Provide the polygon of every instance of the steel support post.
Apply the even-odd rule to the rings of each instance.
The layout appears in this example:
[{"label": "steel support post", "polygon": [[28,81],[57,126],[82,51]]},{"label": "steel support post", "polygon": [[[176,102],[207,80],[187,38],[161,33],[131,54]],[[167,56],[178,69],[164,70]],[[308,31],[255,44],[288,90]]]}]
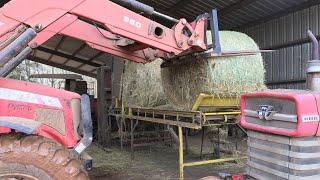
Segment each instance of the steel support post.
[{"label": "steel support post", "polygon": [[131,158],[133,161],[134,157],[134,146],[133,148],[134,144],[134,133],[133,135],[134,132],[133,119],[130,119],[130,130],[131,140],[130,138],[131,144],[131,148],[130,146],[131,154]]},{"label": "steel support post", "polygon": [[178,128],[179,144],[179,176],[180,180],[184,180],[184,162],[183,147],[183,137],[182,128],[180,125]]}]

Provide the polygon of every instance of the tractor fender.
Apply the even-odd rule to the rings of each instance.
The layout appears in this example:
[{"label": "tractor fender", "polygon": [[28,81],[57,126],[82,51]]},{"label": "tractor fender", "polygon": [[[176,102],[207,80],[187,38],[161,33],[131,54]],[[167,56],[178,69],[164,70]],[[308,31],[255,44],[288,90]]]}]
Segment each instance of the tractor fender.
[{"label": "tractor fender", "polygon": [[29,119],[18,117],[1,116],[0,119],[0,127],[4,127],[16,130],[17,131],[22,132],[26,134],[35,134],[35,133],[41,124],[40,122]]}]

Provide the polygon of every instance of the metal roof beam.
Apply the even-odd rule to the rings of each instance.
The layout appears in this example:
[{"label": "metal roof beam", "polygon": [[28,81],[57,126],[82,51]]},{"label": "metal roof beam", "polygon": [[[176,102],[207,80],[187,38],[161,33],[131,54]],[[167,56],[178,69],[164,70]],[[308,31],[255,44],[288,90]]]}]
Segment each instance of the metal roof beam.
[{"label": "metal roof beam", "polygon": [[36,48],[37,50],[45,52],[50,54],[54,54],[54,55],[66,58],[77,62],[89,65],[95,67],[99,67],[103,65],[101,64],[100,64],[86,60],[70,55],[57,51],[40,46]]},{"label": "metal roof beam", "polygon": [[29,56],[27,59],[29,60],[43,64],[44,64],[55,67],[66,70],[76,73],[88,76],[94,78],[96,78],[96,74],[89,72],[74,68],[69,66],[65,66],[61,64],[53,62],[54,61],[50,61],[44,60],[40,58],[33,56]]},{"label": "metal roof beam", "polygon": [[185,6],[191,2],[193,1],[191,0],[181,0],[179,1],[169,8],[165,10],[165,12],[176,13],[174,12],[180,8],[182,7],[180,6]]},{"label": "metal roof beam", "polygon": [[[60,40],[54,50],[58,50],[64,41],[65,41],[66,37],[67,36],[62,36]],[[52,53],[48,59],[49,60],[51,60],[54,55]]]},{"label": "metal roof beam", "polygon": [[1,1],[0,2],[0,8],[10,1],[11,0],[3,0]]},{"label": "metal roof beam", "polygon": [[224,16],[228,14],[229,13],[246,6],[259,0],[240,0],[226,7],[221,9],[222,10],[218,10],[218,15],[220,16]]},{"label": "metal roof beam", "polygon": [[78,74],[32,74],[28,77],[33,78],[44,78],[59,79],[68,79],[79,80],[83,80],[82,76]]},{"label": "metal roof beam", "polygon": [[[100,56],[104,54],[105,53],[101,51],[99,52],[95,55],[86,61],[92,62],[90,61],[92,61]],[[78,69],[84,66],[86,64],[82,64],[78,66],[77,69]]]},{"label": "metal roof beam", "polygon": [[[71,56],[75,56],[77,54],[86,47],[86,43],[83,43],[82,45],[71,54]],[[62,64],[65,64],[69,62],[69,59],[68,59]]]},{"label": "metal roof beam", "polygon": [[287,9],[279,12],[275,14],[269,15],[271,16],[266,16],[257,20],[252,21],[250,22],[231,29],[236,30],[244,28],[247,28],[255,26],[281,17],[294,12],[311,7],[312,6],[320,4],[320,1],[318,0],[309,0],[309,1],[302,3]]}]

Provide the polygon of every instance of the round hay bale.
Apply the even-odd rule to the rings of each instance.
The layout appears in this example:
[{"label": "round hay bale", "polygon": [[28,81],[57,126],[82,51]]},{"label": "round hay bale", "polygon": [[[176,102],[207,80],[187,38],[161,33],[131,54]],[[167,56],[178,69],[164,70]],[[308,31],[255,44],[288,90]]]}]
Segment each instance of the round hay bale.
[{"label": "round hay bale", "polygon": [[[162,82],[165,93],[171,103],[181,108],[190,110],[197,97],[201,93],[206,93],[218,97],[237,97],[243,93],[265,89],[264,80],[264,75],[265,71],[261,54],[259,54],[244,56],[221,57],[199,60],[195,60],[190,63],[181,65],[175,65],[161,69]],[[220,31],[220,37],[221,47],[223,52],[230,51],[254,51],[259,50],[259,48],[252,38],[242,33],[230,31]],[[211,42],[211,33],[207,31],[208,42]]]},{"label": "round hay bale", "polygon": [[160,66],[162,62],[161,58],[150,63],[144,64],[140,64],[132,62],[127,61],[124,70],[122,82],[123,82],[122,97],[125,102],[126,106],[137,107],[155,107],[159,106],[166,105],[167,99],[165,95],[162,87],[161,78],[161,73]]}]

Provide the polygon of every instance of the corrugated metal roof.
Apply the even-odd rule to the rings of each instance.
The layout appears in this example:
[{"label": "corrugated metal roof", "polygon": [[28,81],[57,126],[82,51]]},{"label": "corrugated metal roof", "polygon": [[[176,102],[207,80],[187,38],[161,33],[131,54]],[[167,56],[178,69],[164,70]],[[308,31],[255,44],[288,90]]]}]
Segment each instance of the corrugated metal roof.
[{"label": "corrugated metal roof", "polygon": [[[285,13],[287,10],[308,4],[319,4],[320,2],[319,0],[138,0],[144,3],[155,7],[155,9],[163,13],[173,16],[177,18],[185,17],[189,20],[193,20],[199,15],[210,11],[210,9],[216,8],[220,13],[223,12],[219,19],[220,27],[229,29],[230,28],[234,28],[272,16],[279,13]],[[170,12],[173,7],[176,11]],[[179,8],[174,8],[178,5],[179,3]]]},{"label": "corrugated metal roof", "polygon": [[113,57],[105,53],[103,53],[88,46],[83,42],[79,40],[73,38],[57,35],[49,40],[39,48],[34,51],[29,57],[30,60],[36,61],[41,63],[68,70],[74,72],[92,77],[96,77],[96,68],[105,65],[111,67]]},{"label": "corrugated metal roof", "polygon": [[[251,22],[259,22],[259,20],[278,14],[285,13],[288,9],[292,9],[294,7],[305,6],[309,4],[320,4],[320,0],[138,0],[144,3],[153,6],[157,11],[179,18],[183,17],[189,20],[194,20],[199,15],[209,11],[214,8],[218,9],[220,28],[233,28],[245,25],[252,25]],[[57,35],[51,39],[35,51],[30,57],[31,60],[71,71],[93,77],[96,75],[96,68],[103,65],[107,65],[111,66],[113,57],[89,47],[83,42],[69,37],[64,37]]]}]

